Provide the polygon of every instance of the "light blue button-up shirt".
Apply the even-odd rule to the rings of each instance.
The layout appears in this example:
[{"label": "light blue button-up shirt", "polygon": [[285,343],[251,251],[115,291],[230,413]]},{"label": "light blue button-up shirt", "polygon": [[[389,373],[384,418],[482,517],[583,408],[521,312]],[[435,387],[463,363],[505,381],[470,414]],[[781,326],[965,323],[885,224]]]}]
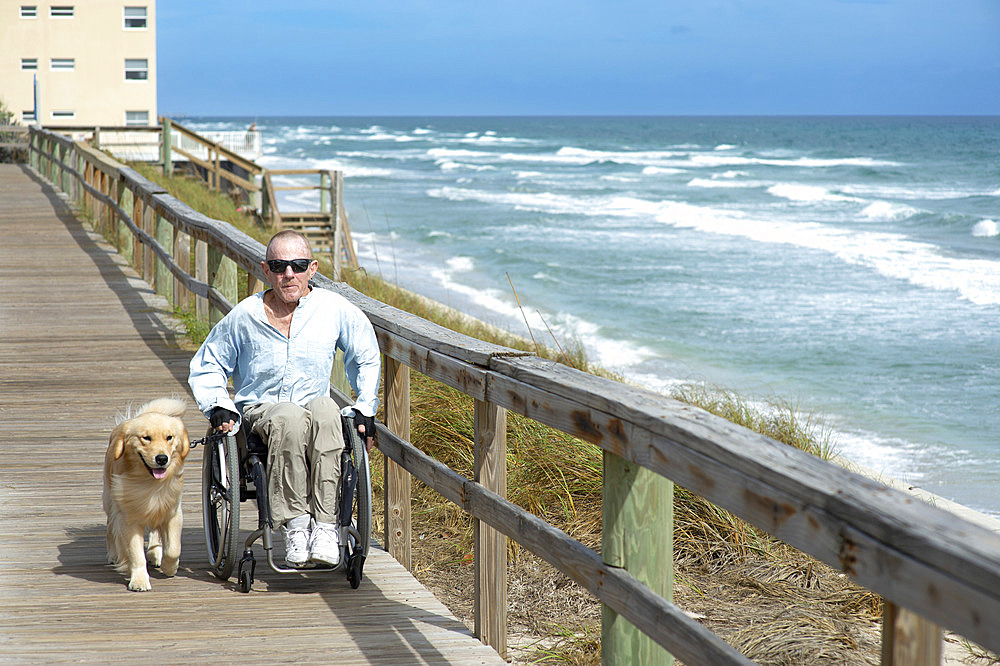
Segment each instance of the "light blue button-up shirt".
[{"label": "light blue button-up shirt", "polygon": [[[377,394],[380,370],[380,352],[373,327],[362,311],[339,294],[313,286],[311,292],[300,299],[292,317],[290,334],[287,338],[269,322],[264,308],[262,292],[244,299],[214,327],[190,363],[189,383],[200,410],[208,417],[217,405],[241,414],[244,407],[267,402],[289,402],[303,406],[315,397],[330,395],[330,380],[337,349],[343,350],[347,377],[357,397],[354,409],[373,417],[379,405]],[[232,377],[235,396],[231,399],[227,385]]]}]

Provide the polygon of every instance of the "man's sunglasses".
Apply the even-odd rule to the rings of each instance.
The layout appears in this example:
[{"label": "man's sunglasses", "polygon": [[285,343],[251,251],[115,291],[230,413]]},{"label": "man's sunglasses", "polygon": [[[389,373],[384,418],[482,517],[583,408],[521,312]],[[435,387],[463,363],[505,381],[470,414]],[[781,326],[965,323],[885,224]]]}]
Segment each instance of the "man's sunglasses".
[{"label": "man's sunglasses", "polygon": [[292,267],[293,272],[298,273],[302,273],[306,271],[312,263],[312,259],[299,258],[301,259],[285,260],[272,259],[266,261],[269,269],[272,273],[279,274],[283,274],[289,265]]}]

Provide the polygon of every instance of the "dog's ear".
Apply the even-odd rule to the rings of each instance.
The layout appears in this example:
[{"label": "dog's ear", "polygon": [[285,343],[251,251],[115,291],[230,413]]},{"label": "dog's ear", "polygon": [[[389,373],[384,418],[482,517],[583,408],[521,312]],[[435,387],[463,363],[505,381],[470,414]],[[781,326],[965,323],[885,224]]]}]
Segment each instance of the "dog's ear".
[{"label": "dog's ear", "polygon": [[190,440],[186,428],[182,427],[179,430],[180,447],[179,454],[182,461],[186,458],[190,450]]},{"label": "dog's ear", "polygon": [[126,436],[125,429],[121,424],[114,428],[109,439],[109,450],[111,451],[113,459],[117,460],[117,459],[121,458],[124,452],[124,444]]}]

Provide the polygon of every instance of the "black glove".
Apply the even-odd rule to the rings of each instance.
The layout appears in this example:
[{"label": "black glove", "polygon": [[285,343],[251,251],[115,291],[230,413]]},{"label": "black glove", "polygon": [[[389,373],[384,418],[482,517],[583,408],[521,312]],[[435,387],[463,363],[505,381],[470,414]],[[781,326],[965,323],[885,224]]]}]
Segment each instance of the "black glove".
[{"label": "black glove", "polygon": [[210,415],[210,421],[212,429],[216,429],[221,425],[230,421],[239,422],[240,418],[238,414],[222,407],[216,406],[212,411]]},{"label": "black glove", "polygon": [[374,417],[365,415],[357,410],[353,410],[353,416],[356,429],[359,426],[364,425],[365,429],[364,438],[374,438],[376,434],[375,422]]}]

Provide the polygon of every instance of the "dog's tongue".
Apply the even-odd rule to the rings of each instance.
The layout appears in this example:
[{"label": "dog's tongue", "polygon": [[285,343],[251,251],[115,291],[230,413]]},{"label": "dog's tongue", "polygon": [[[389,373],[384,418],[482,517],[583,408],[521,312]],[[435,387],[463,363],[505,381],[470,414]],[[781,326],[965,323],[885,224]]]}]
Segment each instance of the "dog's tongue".
[{"label": "dog's tongue", "polygon": [[153,468],[152,471],[154,477],[158,479],[163,479],[166,475],[166,469],[162,468]]}]

